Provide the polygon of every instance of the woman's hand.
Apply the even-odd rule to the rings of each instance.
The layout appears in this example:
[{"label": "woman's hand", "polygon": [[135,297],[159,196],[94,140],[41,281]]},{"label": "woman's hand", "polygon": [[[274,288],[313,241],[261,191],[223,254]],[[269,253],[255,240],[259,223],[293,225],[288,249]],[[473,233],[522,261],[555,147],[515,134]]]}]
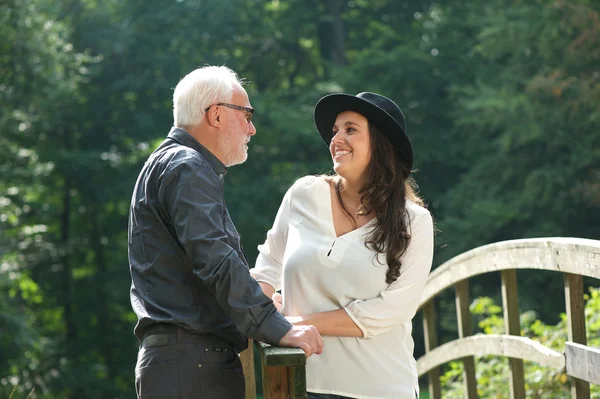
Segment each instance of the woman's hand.
[{"label": "woman's hand", "polygon": [[274,304],[276,307],[278,312],[281,313],[282,309],[282,295],[277,292],[276,292],[272,295],[271,299],[272,299]]}]

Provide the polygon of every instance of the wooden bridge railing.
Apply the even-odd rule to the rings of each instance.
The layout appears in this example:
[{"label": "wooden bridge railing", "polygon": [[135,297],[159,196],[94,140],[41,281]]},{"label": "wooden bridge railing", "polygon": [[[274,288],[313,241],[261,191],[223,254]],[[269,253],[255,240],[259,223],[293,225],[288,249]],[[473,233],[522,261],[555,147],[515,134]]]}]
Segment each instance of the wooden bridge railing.
[{"label": "wooden bridge railing", "polygon": [[[302,349],[276,347],[260,342],[256,342],[256,347],[260,356],[264,399],[307,399],[306,384],[306,373],[305,369],[306,361],[306,357]],[[241,353],[241,358],[244,369],[246,384],[246,399],[256,399],[256,387],[255,378],[254,355],[252,340],[249,340],[249,344],[248,349]]]},{"label": "wooden bridge railing", "polygon": [[[572,377],[572,397],[578,399],[590,399],[589,383],[600,384],[600,349],[587,346],[584,306],[583,276],[600,279],[600,241],[574,238],[544,238],[507,241],[483,246],[459,255],[440,266],[430,276],[420,304],[422,311],[426,354],[417,360],[418,375],[428,374],[430,397],[436,399],[442,398],[439,374],[440,366],[452,360],[462,360],[466,398],[478,398],[475,374],[475,356],[492,355],[508,357],[510,366],[510,390],[512,399],[525,399],[525,389],[523,360],[534,361],[544,366],[566,370],[567,375]],[[568,333],[568,339],[562,354],[528,338],[521,337],[516,274],[516,269],[539,269],[564,273],[564,280]],[[503,309],[505,328],[505,335],[472,335],[468,278],[494,271],[501,272]],[[434,298],[444,290],[454,286],[456,293],[456,304],[459,338],[438,347]]]},{"label": "wooden bridge railing", "polygon": [[[426,354],[417,360],[418,375],[428,374],[430,398],[438,399],[442,398],[439,374],[440,366],[452,360],[462,360],[464,367],[464,378],[466,397],[472,399],[477,398],[477,384],[475,376],[475,356],[493,355],[508,357],[511,371],[510,385],[511,399],[525,399],[525,388],[523,360],[533,361],[548,367],[564,370],[572,379],[572,397],[578,399],[590,399],[589,383],[600,384],[600,349],[588,347],[585,326],[583,280],[584,276],[600,279],[600,241],[571,238],[543,238],[507,241],[483,246],[464,253],[450,260],[439,267],[430,275],[419,307],[424,313],[423,321]],[[564,280],[568,333],[568,339],[563,353],[557,352],[539,343],[521,335],[516,273],[517,269],[539,269],[564,273]],[[300,349],[272,347],[262,343],[256,343],[261,359],[263,390],[265,399],[280,398],[306,398],[305,355]],[[496,271],[501,272],[505,335],[473,335],[469,293],[469,277]],[[456,304],[459,338],[438,347],[434,299],[444,290],[453,286],[456,291]],[[251,341],[248,349],[241,355],[246,377],[246,399],[256,399],[253,346]]]}]

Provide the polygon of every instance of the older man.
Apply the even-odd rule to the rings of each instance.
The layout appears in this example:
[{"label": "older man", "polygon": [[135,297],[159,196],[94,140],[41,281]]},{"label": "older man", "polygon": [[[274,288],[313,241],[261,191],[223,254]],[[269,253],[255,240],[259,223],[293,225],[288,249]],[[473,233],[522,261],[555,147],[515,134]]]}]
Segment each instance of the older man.
[{"label": "older man", "polygon": [[241,248],[239,236],[227,210],[223,195],[223,184],[227,167],[246,161],[249,140],[257,132],[252,122],[253,109],[237,75],[227,67],[210,67],[196,69],[181,80],[174,91],[174,126],[164,141],[150,156],[139,175],[132,197],[129,224],[129,260],[132,279],[131,302],[138,319],[134,332],[141,343],[136,366],[136,389],[139,399],[152,398],[244,398],[244,377],[238,353],[247,347],[247,336],[276,345],[300,347],[309,356],[322,350],[322,339],[314,327],[294,327],[278,313],[271,299],[265,296],[249,272],[247,262]]}]

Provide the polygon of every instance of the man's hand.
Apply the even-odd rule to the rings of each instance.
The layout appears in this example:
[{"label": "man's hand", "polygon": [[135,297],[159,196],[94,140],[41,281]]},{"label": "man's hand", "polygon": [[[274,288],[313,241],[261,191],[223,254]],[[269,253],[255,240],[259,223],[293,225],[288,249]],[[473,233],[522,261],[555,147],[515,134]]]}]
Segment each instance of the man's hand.
[{"label": "man's hand", "polygon": [[319,333],[315,327],[310,325],[308,326],[293,326],[288,332],[280,341],[278,345],[285,347],[296,347],[302,349],[305,353],[307,357],[311,356],[313,354],[321,354],[323,347],[323,341]]}]

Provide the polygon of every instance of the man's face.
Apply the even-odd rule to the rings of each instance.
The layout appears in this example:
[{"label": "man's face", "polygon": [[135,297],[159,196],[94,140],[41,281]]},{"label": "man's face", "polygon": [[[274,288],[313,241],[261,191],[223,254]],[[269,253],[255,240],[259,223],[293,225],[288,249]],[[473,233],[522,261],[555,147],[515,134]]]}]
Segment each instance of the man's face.
[{"label": "man's face", "polygon": [[[219,145],[223,154],[225,154],[225,164],[227,167],[243,163],[247,160],[248,143],[253,135],[257,133],[252,121],[247,121],[247,115],[244,111],[223,107],[227,122],[219,137]],[[240,88],[236,88],[232,97],[229,103],[240,106],[247,107],[251,107],[246,91]]]}]

